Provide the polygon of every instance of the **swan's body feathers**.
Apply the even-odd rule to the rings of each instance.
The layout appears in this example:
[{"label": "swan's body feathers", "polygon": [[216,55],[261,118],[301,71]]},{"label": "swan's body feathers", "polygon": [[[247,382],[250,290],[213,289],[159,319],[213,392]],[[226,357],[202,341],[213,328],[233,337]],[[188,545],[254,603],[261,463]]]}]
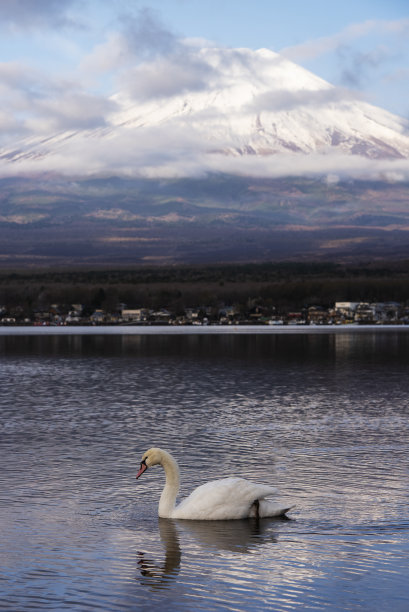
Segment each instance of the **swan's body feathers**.
[{"label": "swan's body feathers", "polygon": [[277,492],[275,488],[267,485],[262,485],[240,478],[226,478],[205,483],[197,488],[175,508],[172,514],[172,518],[188,518],[196,520],[204,519],[209,520],[241,519],[249,517],[250,510],[255,500],[260,500]]}]

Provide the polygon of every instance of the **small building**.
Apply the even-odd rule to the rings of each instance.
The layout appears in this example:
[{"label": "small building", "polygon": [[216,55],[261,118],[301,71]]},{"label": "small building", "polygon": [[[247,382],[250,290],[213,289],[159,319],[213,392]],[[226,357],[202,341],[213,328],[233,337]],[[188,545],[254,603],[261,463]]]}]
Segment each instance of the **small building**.
[{"label": "small building", "polygon": [[393,323],[398,321],[401,309],[400,303],[396,302],[383,302],[379,303],[374,304],[377,322],[382,323]]},{"label": "small building", "polygon": [[355,312],[357,306],[361,303],[357,302],[350,302],[344,301],[346,302],[335,302],[335,310],[342,314],[346,315],[350,315]]},{"label": "small building", "polygon": [[162,309],[150,313],[150,320],[155,323],[169,323],[172,317],[172,313],[166,309],[162,308]]},{"label": "small building", "polygon": [[292,312],[288,312],[286,317],[288,324],[293,325],[304,325],[306,322],[303,312],[299,311],[290,311]]},{"label": "small building", "polygon": [[354,319],[357,323],[371,324],[376,322],[376,311],[375,304],[371,303],[360,302],[357,306],[355,310]]},{"label": "small building", "polygon": [[186,308],[185,311],[185,316],[188,321],[192,322],[196,320],[198,320],[199,316],[200,310],[199,308]]},{"label": "small building", "polygon": [[71,308],[68,312],[66,317],[65,318],[65,322],[68,324],[76,324],[80,322],[81,320],[83,308],[82,304],[73,304],[72,303]]},{"label": "small building", "polygon": [[311,324],[317,324],[319,325],[328,323],[328,311],[320,306],[310,306],[308,309],[308,322]]},{"label": "small building", "polygon": [[147,309],[143,308],[134,309],[130,309],[126,308],[121,310],[121,318],[123,322],[131,323],[133,322],[137,323],[147,321],[149,313]]},{"label": "small building", "polygon": [[94,311],[90,317],[90,321],[94,324],[100,324],[104,323],[106,319],[106,315],[105,311],[101,309],[98,309]]}]

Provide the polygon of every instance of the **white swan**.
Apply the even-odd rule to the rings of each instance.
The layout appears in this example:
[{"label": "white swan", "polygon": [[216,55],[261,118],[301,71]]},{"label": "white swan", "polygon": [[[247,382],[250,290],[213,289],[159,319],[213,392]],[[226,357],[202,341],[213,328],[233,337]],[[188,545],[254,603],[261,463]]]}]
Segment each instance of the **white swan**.
[{"label": "white swan", "polygon": [[137,480],[146,469],[158,464],[163,466],[166,476],[166,483],[160,498],[158,513],[160,517],[165,518],[200,520],[215,520],[238,519],[253,517],[272,517],[283,516],[290,508],[277,505],[265,498],[276,493],[276,489],[268,485],[257,484],[241,478],[227,478],[208,482],[198,487],[176,507],[175,505],[180,483],[179,470],[177,463],[170,453],[159,448],[151,448],[143,454],[139,472],[136,476]]}]

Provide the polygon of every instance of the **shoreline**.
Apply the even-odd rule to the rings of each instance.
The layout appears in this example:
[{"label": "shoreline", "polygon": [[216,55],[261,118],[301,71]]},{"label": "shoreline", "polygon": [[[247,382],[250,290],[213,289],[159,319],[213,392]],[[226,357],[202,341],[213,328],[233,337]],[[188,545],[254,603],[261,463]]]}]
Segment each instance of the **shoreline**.
[{"label": "shoreline", "polygon": [[43,336],[56,335],[213,335],[223,335],[260,334],[264,335],[285,334],[303,334],[342,333],[395,332],[409,332],[409,325],[400,324],[394,325],[350,325],[343,325],[264,325],[206,325],[202,326],[142,325],[56,326],[0,326],[0,336],[12,336],[35,335]]}]

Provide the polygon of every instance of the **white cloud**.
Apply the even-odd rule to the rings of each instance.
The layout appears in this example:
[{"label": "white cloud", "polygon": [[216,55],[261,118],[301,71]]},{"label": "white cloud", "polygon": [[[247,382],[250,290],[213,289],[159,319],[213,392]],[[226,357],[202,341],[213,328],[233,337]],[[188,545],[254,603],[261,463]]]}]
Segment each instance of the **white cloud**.
[{"label": "white cloud", "polygon": [[352,40],[368,34],[368,32],[374,29],[376,22],[371,20],[359,24],[353,24],[333,35],[310,40],[300,44],[281,49],[280,54],[295,62],[307,61],[326,54],[335,50],[341,45],[348,43]]},{"label": "white cloud", "polygon": [[10,113],[3,111],[5,110],[0,110],[0,135],[4,135],[7,137],[13,136],[14,137],[17,135],[22,136],[23,132],[21,124],[14,117],[10,117]]},{"label": "white cloud", "polygon": [[197,91],[208,87],[210,79],[216,75],[214,68],[200,57],[200,48],[191,41],[183,41],[167,30],[150,10],[144,9],[138,13],[137,17],[130,16],[122,20],[122,26],[120,31],[110,33],[105,41],[97,46],[80,62],[80,72],[94,78],[95,73],[102,75],[112,73],[114,83],[120,91],[125,92],[134,100],[146,100],[171,96],[189,91]]},{"label": "white cloud", "polygon": [[40,135],[45,139],[60,131],[79,129],[89,129],[106,125],[110,115],[116,108],[116,104],[111,99],[84,91],[78,82],[62,80],[35,70],[30,66],[19,63],[0,63],[0,94],[1,106],[3,115],[7,113],[8,120],[0,121],[0,137],[5,147],[10,136],[31,136]]},{"label": "white cloud", "polygon": [[325,176],[334,177],[367,178],[375,180],[409,180],[409,160],[370,160],[362,157],[333,152],[317,153],[308,155],[298,154],[255,155],[231,156],[220,153],[207,151],[203,143],[203,134],[190,130],[183,130],[176,124],[172,126],[150,128],[138,133],[122,128],[110,133],[107,140],[102,140],[96,132],[94,138],[62,138],[28,150],[26,157],[20,157],[18,162],[10,163],[0,157],[0,175],[7,175],[53,171],[67,175],[100,174],[108,173],[122,175],[169,178],[173,177],[200,176],[215,172],[262,177],[299,176]]},{"label": "white cloud", "polygon": [[[61,96],[53,99],[43,100],[36,105],[36,114],[42,122],[43,130],[65,131],[66,130],[86,130],[106,126],[108,122],[108,118],[110,114],[116,107],[115,102],[91,94],[74,92],[75,93],[65,93]],[[37,119],[32,121],[34,131],[38,131]]]},{"label": "white cloud", "polygon": [[105,73],[121,68],[125,64],[129,64],[130,61],[129,52],[125,37],[120,33],[116,32],[110,32],[107,38],[104,42],[97,44],[90,53],[84,56],[81,60],[79,66],[79,70],[90,75]]},{"label": "white cloud", "polygon": [[131,67],[141,62],[152,61],[160,57],[165,57],[178,52],[183,48],[183,43],[171,32],[162,25],[156,14],[146,8],[139,11],[137,15],[128,14],[119,20],[119,27],[114,31],[109,31],[104,41],[97,44],[91,52],[83,58],[80,64],[80,69],[84,71],[103,73],[114,70],[118,71]]},{"label": "white cloud", "polygon": [[310,40],[298,45],[282,49],[281,53],[286,57],[309,68],[318,73],[335,85],[350,87],[363,93],[365,97],[373,103],[403,115],[407,114],[407,81],[396,80],[391,90],[391,82],[408,63],[409,59],[409,17],[396,20],[368,20],[361,23],[351,24],[332,35]]},{"label": "white cloud", "polygon": [[317,39],[310,40],[300,44],[284,48],[280,52],[280,54],[295,62],[304,62],[332,52],[345,45],[349,45],[353,41],[357,39],[362,38],[374,32],[388,34],[396,34],[404,36],[409,35],[409,19],[403,19],[394,21],[368,20],[364,22],[360,23],[351,24],[342,30],[330,36],[321,37]]},{"label": "white cloud", "polygon": [[199,91],[209,88],[209,82],[215,71],[206,63],[188,53],[178,54],[168,58],[159,58],[154,61],[142,64],[124,73],[121,79],[122,90],[129,92],[130,96],[136,100],[147,100],[173,96],[191,91]]}]

